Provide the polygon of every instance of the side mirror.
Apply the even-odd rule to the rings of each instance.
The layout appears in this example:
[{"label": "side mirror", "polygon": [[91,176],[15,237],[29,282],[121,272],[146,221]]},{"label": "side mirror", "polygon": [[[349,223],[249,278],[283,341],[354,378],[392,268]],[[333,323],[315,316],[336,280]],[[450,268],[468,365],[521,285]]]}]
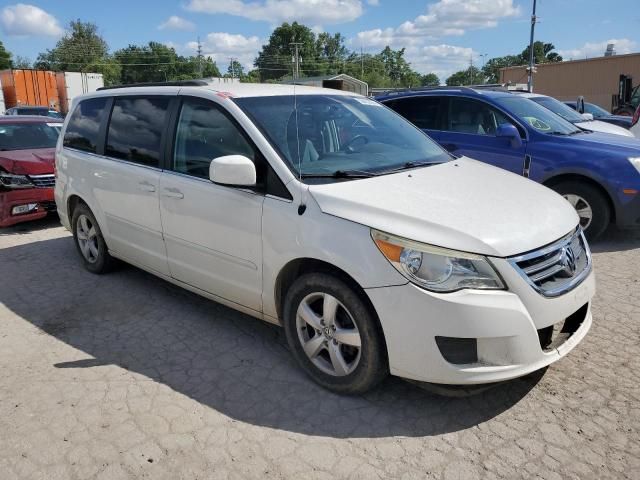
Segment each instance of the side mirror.
[{"label": "side mirror", "polygon": [[582,113],[582,116],[585,120],[590,121],[594,119],[593,114],[589,113]]},{"label": "side mirror", "polygon": [[496,132],[496,137],[500,137],[507,138],[511,140],[511,145],[513,148],[517,148],[521,147],[523,143],[518,130],[513,124],[507,123],[503,123],[498,126]]},{"label": "side mirror", "polygon": [[210,164],[209,177],[212,182],[223,185],[248,187],[256,185],[256,169],[252,160],[242,155],[229,155],[213,159]]},{"label": "side mirror", "polygon": [[579,113],[584,114],[585,110],[584,102],[584,98],[583,96],[579,96],[577,99],[576,104],[576,109]]}]

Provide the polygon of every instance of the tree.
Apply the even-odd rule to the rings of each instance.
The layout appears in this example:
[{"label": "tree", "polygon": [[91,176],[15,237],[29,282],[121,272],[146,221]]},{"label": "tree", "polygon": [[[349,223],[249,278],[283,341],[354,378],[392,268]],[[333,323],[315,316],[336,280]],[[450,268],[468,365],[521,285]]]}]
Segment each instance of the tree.
[{"label": "tree", "polygon": [[83,22],[79,19],[70,22],[65,35],[57,42],[55,47],[39,54],[33,68],[48,70],[79,72],[90,72],[103,73],[105,84],[109,85],[118,82],[120,74],[119,67],[110,59],[107,42],[98,34],[98,28],[96,24],[89,22]]},{"label": "tree", "polygon": [[440,84],[440,80],[438,76],[434,73],[427,73],[429,74],[422,75],[421,78],[421,85],[424,86],[439,86]]},{"label": "tree", "polygon": [[2,42],[0,40],[0,70],[12,68],[12,59],[11,61],[12,54],[8,51],[5,48]]},{"label": "tree", "polygon": [[318,65],[324,71],[321,73],[336,73],[334,74],[344,73],[346,66],[345,61],[349,53],[345,45],[345,39],[343,35],[339,33],[333,35],[323,32],[317,35],[316,46],[316,50],[319,52]]},{"label": "tree", "polygon": [[301,59],[300,66],[300,76],[311,76],[323,73],[323,69],[318,67],[319,49],[315,35],[309,27],[295,22],[290,24],[286,22],[274,29],[270,36],[268,43],[264,45],[253,63],[259,70],[262,81],[279,79],[292,74],[293,70],[293,57],[295,49],[292,43],[300,43],[298,50]]},{"label": "tree", "polygon": [[26,57],[17,55],[13,63],[13,68],[20,69],[28,69],[32,68],[32,63],[30,59]]},{"label": "tree", "polygon": [[[152,41],[145,45],[130,45],[113,53],[113,63],[120,65],[121,70],[119,82],[123,84],[185,80],[203,77],[219,77],[220,73],[214,61],[209,57],[199,59],[195,56],[187,57],[177,55],[175,49],[161,43]],[[202,75],[200,75],[200,67],[202,67]]]},{"label": "tree", "polygon": [[[545,43],[541,41],[536,41],[533,46],[534,56],[534,63],[537,64],[557,62],[561,62],[563,59],[558,53],[553,51],[556,47],[551,43]],[[521,65],[529,65],[530,53],[530,49],[528,45],[520,55],[522,61]]]},{"label": "tree", "polygon": [[476,83],[481,77],[481,73],[479,69],[475,67],[470,67],[466,69],[456,72],[446,79],[446,85],[451,86],[456,86],[471,85]]},{"label": "tree", "polygon": [[86,65],[101,63],[108,55],[108,46],[106,42],[98,33],[98,28],[96,24],[89,22],[83,22],[79,20],[71,21],[65,34],[56,44],[54,48],[39,54],[35,64],[36,68],[61,71],[86,71]]},{"label": "tree", "polygon": [[234,59],[230,63],[227,70],[225,77],[238,78],[242,80],[245,75],[243,66],[240,62]]},{"label": "tree", "polygon": [[521,55],[506,55],[508,56],[492,58],[486,62],[482,70],[483,75],[487,83],[500,83],[500,69],[508,67],[522,65],[523,61]]}]

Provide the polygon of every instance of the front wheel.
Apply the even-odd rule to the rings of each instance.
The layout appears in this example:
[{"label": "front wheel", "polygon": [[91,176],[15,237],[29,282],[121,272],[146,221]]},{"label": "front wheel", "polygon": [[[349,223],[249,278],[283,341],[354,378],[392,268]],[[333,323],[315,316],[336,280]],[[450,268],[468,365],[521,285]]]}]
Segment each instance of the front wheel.
[{"label": "front wheel", "polygon": [[570,181],[561,183],[550,187],[565,198],[575,209],[580,219],[580,225],[584,231],[586,237],[590,240],[595,240],[604,232],[609,224],[611,216],[610,209],[607,200],[599,190],[590,185],[575,181]]},{"label": "front wheel", "polygon": [[295,358],[301,367],[318,383],[324,387],[337,393],[358,394],[368,391],[388,375],[388,368],[382,332],[373,314],[354,290],[341,280],[333,276],[319,273],[305,275],[296,280],[287,293],[284,306],[283,321],[287,340]]}]

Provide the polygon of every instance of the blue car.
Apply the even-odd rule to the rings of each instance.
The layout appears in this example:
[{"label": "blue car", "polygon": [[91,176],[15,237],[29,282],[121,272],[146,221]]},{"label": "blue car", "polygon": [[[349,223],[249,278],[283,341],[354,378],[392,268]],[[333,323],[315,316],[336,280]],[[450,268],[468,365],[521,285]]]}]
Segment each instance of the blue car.
[{"label": "blue car", "polygon": [[612,222],[621,227],[640,227],[640,141],[634,138],[584,131],[531,100],[507,92],[463,87],[437,87],[432,89],[410,90],[384,94],[375,98],[412,122],[454,155],[470,157],[511,171],[542,183],[562,195],[575,207],[586,235],[595,240]]}]

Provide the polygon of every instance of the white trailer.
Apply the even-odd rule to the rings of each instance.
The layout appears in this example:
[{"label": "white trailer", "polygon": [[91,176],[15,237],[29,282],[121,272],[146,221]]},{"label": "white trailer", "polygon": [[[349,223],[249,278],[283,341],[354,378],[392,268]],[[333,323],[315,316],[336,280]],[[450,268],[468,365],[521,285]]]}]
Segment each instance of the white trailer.
[{"label": "white trailer", "polygon": [[57,72],[56,78],[60,102],[61,112],[65,114],[68,112],[73,100],[76,96],[95,91],[99,88],[104,86],[103,75],[98,73],[68,72]]}]

